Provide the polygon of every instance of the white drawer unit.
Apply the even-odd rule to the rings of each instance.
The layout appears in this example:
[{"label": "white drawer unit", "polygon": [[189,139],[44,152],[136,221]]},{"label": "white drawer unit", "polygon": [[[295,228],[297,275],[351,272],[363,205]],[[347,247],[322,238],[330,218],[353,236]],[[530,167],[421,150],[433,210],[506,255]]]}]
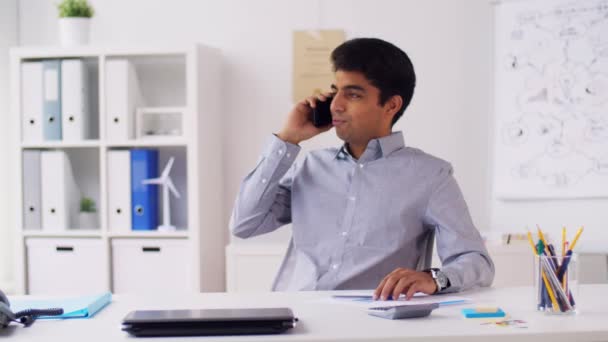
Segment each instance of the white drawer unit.
[{"label": "white drawer unit", "polygon": [[35,295],[66,295],[100,293],[109,290],[109,281],[106,270],[104,243],[101,239],[71,238],[58,239],[48,238],[26,238],[27,259],[28,293]]},{"label": "white drawer unit", "polygon": [[186,291],[190,292],[195,291],[191,270],[194,257],[189,246],[188,240],[182,239],[113,239],[111,244],[112,248],[113,289],[114,293],[138,293],[147,292],[170,293]]},{"label": "white drawer unit", "polygon": [[271,290],[273,282],[279,269],[286,252],[287,246],[287,244],[231,244],[226,247],[227,269],[227,292],[266,292]]}]

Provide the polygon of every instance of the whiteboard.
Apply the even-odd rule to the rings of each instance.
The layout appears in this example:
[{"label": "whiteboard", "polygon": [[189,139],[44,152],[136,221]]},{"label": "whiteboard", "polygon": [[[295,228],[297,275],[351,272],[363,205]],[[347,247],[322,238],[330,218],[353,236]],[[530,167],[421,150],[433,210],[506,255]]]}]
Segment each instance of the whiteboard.
[{"label": "whiteboard", "polygon": [[528,0],[498,2],[495,7],[494,104],[495,126],[494,161],[494,193],[497,198],[510,199],[608,197],[608,0]]}]

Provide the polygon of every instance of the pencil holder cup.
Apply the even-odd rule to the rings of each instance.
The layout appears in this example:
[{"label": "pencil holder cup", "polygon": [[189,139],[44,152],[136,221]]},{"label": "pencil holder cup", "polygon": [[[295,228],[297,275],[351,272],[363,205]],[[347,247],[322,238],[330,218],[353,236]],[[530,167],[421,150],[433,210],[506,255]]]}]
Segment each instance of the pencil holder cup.
[{"label": "pencil holder cup", "polygon": [[534,278],[536,305],[537,310],[552,315],[572,315],[577,313],[577,307],[576,298],[578,294],[578,257],[570,252],[563,256],[549,256],[545,255],[535,256]]}]

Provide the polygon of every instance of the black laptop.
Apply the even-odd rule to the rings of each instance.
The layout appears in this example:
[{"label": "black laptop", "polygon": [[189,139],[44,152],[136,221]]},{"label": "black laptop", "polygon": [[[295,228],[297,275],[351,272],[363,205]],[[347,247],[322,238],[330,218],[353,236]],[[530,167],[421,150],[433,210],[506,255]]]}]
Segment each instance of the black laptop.
[{"label": "black laptop", "polygon": [[162,310],[134,311],[129,313],[123,320],[123,330],[134,336],[148,337],[155,336],[194,336],[227,335],[270,334],[276,334],[285,332],[289,329],[295,327],[297,320],[290,308],[239,308],[235,309],[212,309],[190,310]]}]

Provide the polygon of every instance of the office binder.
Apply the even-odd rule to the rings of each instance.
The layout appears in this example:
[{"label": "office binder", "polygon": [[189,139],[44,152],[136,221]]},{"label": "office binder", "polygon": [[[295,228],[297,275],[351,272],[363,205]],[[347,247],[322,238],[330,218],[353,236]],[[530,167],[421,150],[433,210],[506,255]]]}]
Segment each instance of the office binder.
[{"label": "office binder", "polygon": [[74,297],[47,299],[19,299],[11,301],[13,311],[19,311],[31,308],[62,308],[64,312],[62,315],[56,316],[39,316],[38,319],[82,318],[90,318],[106,306],[112,302],[112,295],[109,291],[101,294]]},{"label": "office binder", "polygon": [[130,150],[110,150],[108,154],[108,221],[109,229],[113,231],[127,231],[131,230],[131,171]]},{"label": "office binder", "polygon": [[134,119],[136,106],[142,102],[136,72],[131,62],[125,59],[111,59],[106,62],[106,115],[106,135],[108,140],[117,141],[122,141],[132,139],[134,135]]},{"label": "office binder", "polygon": [[132,228],[134,230],[153,230],[157,229],[158,223],[158,186],[151,184],[143,184],[143,180],[154,178],[158,178],[158,151],[150,149],[134,149],[130,151],[131,163],[131,172]]},{"label": "office binder", "polygon": [[90,115],[89,98],[89,79],[86,65],[82,59],[66,59],[61,61],[61,86],[62,126],[62,136],[64,141],[76,141],[90,138],[89,133],[89,119]]},{"label": "office binder", "polygon": [[22,142],[39,142],[43,140],[43,67],[42,62],[23,62],[21,65],[21,109],[22,131]]},{"label": "office binder", "polygon": [[30,230],[30,229],[37,230],[41,229],[41,195],[40,191],[41,181],[41,166],[40,164],[41,152],[36,150],[25,150],[23,153],[23,209],[23,229]]},{"label": "office binder", "polygon": [[41,158],[42,220],[43,230],[64,230],[76,226],[77,222],[76,218],[79,208],[80,194],[74,178],[71,165],[67,154],[63,151],[41,151]]},{"label": "office binder", "polygon": [[43,132],[45,140],[62,140],[61,95],[61,60],[44,60],[43,65]]}]

